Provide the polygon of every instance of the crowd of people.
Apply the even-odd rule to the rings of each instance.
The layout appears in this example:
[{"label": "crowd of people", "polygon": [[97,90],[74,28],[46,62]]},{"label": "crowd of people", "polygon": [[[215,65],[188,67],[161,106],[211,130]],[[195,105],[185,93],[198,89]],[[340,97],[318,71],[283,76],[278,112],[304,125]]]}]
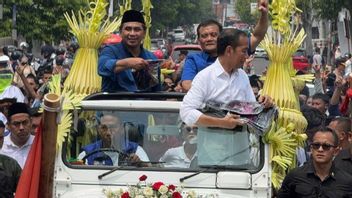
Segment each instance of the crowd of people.
[{"label": "crowd of people", "polygon": [[[110,92],[163,91],[176,91],[186,93],[180,111],[181,121],[180,128],[185,142],[182,146],[169,150],[163,155],[161,160],[171,159],[184,166],[189,166],[195,152],[192,140],[196,134],[197,125],[215,127],[233,128],[246,123],[237,115],[229,114],[222,118],[216,118],[203,114],[198,110],[204,102],[213,101],[224,103],[234,100],[258,102],[269,108],[274,105],[272,98],[260,94],[264,82],[256,75],[249,76],[242,68],[265,35],[268,27],[268,0],[259,0],[258,5],[260,17],[252,33],[231,29],[222,30],[221,24],[214,20],[203,21],[197,28],[198,41],[202,49],[199,53],[181,52],[176,63],[170,62],[158,63],[162,67],[153,67],[157,58],[154,54],[143,48],[141,44],[146,35],[146,28],[143,16],[139,11],[131,10],[124,13],[120,27],[121,43],[106,46],[99,52],[98,73],[102,78],[102,91]],[[312,195],[334,197],[352,197],[352,143],[351,120],[352,106],[350,102],[352,95],[352,59],[350,53],[337,58],[333,66],[324,65],[317,49],[310,67],[315,76],[313,95],[306,85],[299,95],[302,112],[308,123],[307,131],[308,139],[305,147],[297,150],[298,168],[290,171],[278,193],[278,197],[308,197]],[[41,119],[41,114],[38,110],[44,94],[48,92],[48,81],[53,74],[61,74],[63,82],[69,73],[73,58],[78,47],[75,43],[55,49],[48,45],[42,47],[42,61],[36,61],[24,44],[20,49],[10,52],[5,48],[0,48],[0,179],[0,197],[12,197],[19,177]],[[102,139],[82,148],[82,156],[98,147],[110,147],[108,128],[97,129]],[[131,142],[131,151],[129,156],[134,163],[150,161],[141,147]],[[106,114],[101,120],[102,126],[110,126],[112,122],[118,126],[119,119]],[[174,153],[179,153],[181,148],[187,151],[183,159],[174,159]],[[163,73],[161,68],[174,68],[171,74]],[[104,163],[113,165],[117,161],[104,161]],[[94,163],[92,156],[87,159],[87,163]],[[186,134],[192,132],[192,137]]]},{"label": "crowd of people", "polygon": [[0,48],[0,144],[0,197],[13,197],[19,178],[21,174],[21,170],[24,166],[36,133],[36,130],[40,123],[42,118],[42,114],[39,110],[44,96],[49,91],[48,87],[48,83],[52,75],[61,74],[63,82],[68,75],[70,69],[73,62],[74,55],[78,47],[75,43],[68,44],[55,48],[49,45],[44,45],[41,49],[42,59],[34,58],[28,49],[28,44],[21,43],[19,49],[10,49],[5,46]]}]

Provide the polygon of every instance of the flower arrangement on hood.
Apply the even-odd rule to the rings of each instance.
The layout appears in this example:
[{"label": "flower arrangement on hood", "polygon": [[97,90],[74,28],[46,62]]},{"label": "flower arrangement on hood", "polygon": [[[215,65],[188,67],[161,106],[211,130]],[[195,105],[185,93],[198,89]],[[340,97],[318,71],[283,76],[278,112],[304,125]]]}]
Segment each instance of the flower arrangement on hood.
[{"label": "flower arrangement on hood", "polygon": [[128,186],[128,190],[121,189],[121,188],[115,191],[114,191],[110,189],[104,189],[103,192],[107,197],[108,198],[196,198],[196,195],[194,191],[187,192],[183,193],[183,188],[171,184],[169,185],[164,184],[164,183],[159,181],[154,183],[148,183],[146,182],[147,176],[143,175],[139,177],[139,182],[135,185]]}]

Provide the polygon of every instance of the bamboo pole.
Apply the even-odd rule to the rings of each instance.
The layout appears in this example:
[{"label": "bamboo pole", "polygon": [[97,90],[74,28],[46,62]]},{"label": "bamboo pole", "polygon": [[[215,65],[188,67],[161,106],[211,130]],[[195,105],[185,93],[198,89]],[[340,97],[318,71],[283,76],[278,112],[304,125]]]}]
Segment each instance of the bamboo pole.
[{"label": "bamboo pole", "polygon": [[37,197],[44,198],[49,198],[53,197],[53,182],[54,170],[56,151],[57,129],[58,128],[57,119],[57,112],[53,109],[58,109],[60,105],[60,99],[58,95],[51,93],[44,95],[44,106],[49,108],[44,108],[43,121],[44,125],[42,135],[42,149],[41,164],[39,188],[39,196]]}]

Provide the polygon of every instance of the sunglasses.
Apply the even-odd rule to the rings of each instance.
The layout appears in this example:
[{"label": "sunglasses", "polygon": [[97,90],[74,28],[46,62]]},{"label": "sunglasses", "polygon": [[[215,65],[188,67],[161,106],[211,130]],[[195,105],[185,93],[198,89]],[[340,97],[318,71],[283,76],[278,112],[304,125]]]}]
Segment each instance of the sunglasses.
[{"label": "sunglasses", "polygon": [[326,151],[331,150],[329,149],[337,147],[335,145],[331,145],[326,143],[321,144],[319,143],[312,143],[311,145],[311,149],[312,147],[315,151],[316,150],[320,149],[321,146],[323,150]]},{"label": "sunglasses", "polygon": [[29,63],[27,62],[22,62],[21,65],[27,65]]},{"label": "sunglasses", "polygon": [[198,127],[192,127],[186,126],[188,127],[184,127],[184,130],[189,133],[192,131],[195,133],[197,133],[198,129]]}]

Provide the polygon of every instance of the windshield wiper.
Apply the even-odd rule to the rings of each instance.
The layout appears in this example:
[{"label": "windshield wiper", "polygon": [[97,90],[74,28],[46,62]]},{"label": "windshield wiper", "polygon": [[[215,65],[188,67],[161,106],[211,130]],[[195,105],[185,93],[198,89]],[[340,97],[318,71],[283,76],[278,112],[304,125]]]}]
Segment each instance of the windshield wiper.
[{"label": "windshield wiper", "polygon": [[[241,170],[247,170],[249,169],[242,166],[237,166],[232,165],[228,166],[224,165],[219,165],[223,162],[231,158],[236,156],[241,153],[249,149],[251,147],[249,146],[233,154],[226,157],[218,162],[217,164],[213,165],[206,165],[207,168],[196,172],[190,175],[180,178],[179,180],[181,183],[186,180],[195,176],[201,173],[206,172],[213,169],[224,169],[228,168],[232,169]],[[239,168],[237,169],[236,167],[237,167]],[[202,167],[201,165],[200,167]],[[203,167],[205,167],[204,165]]]},{"label": "windshield wiper", "polygon": [[[98,175],[98,178],[99,180],[108,175],[122,168],[120,167],[122,166],[118,166],[100,175]],[[134,165],[135,163],[137,167],[134,167],[134,169],[139,168],[138,165],[138,164],[147,163],[153,164],[157,164],[166,163],[164,162],[160,162],[156,161],[158,162],[152,161],[142,161],[134,163]],[[123,160],[122,164],[124,162]]]}]

